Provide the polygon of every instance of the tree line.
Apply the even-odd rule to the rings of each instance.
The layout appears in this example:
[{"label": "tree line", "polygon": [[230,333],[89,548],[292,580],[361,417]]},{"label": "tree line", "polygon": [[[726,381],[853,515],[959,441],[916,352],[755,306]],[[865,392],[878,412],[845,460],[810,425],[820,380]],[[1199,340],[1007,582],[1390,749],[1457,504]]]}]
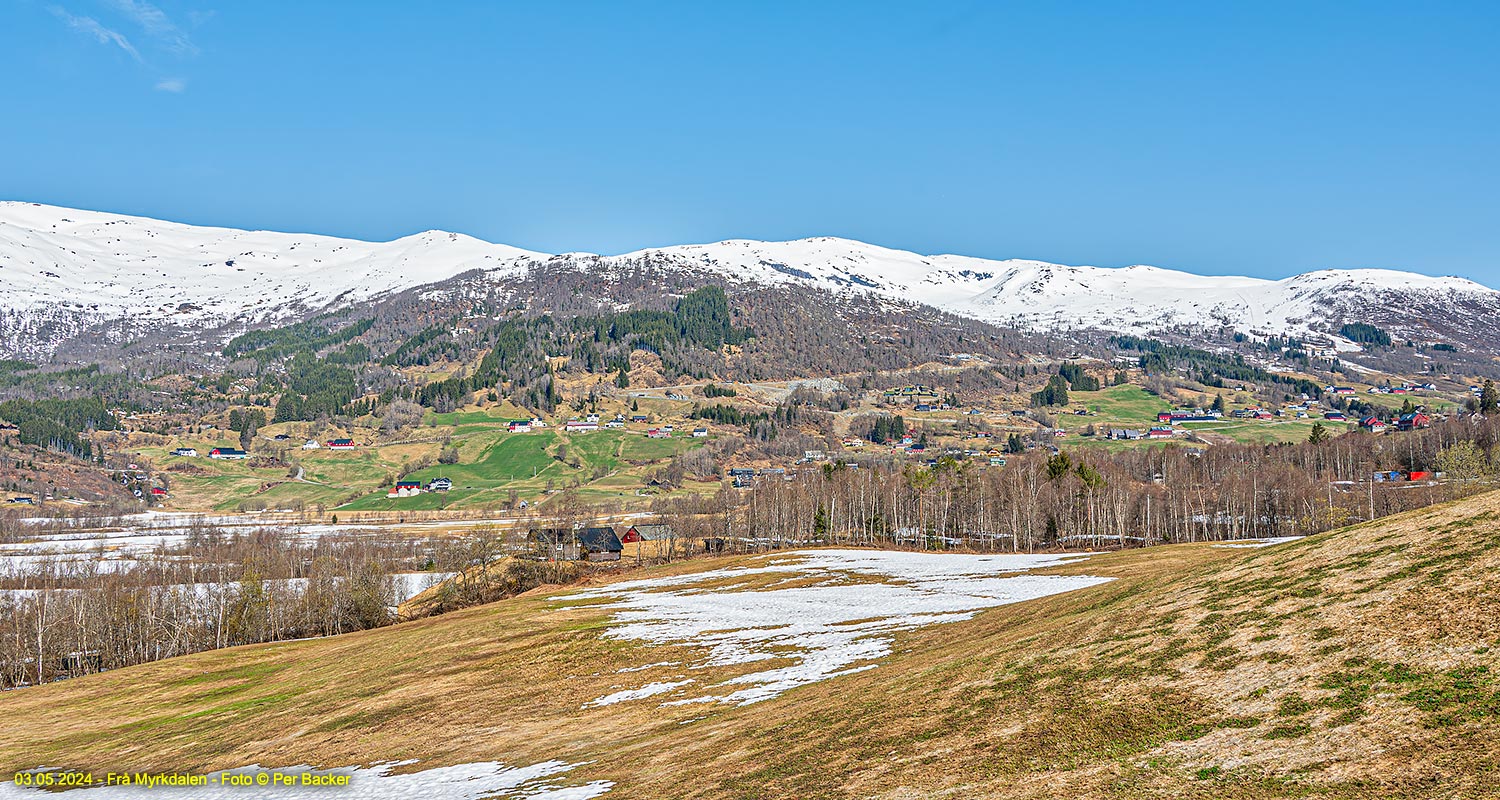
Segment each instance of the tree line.
[{"label": "tree line", "polygon": [[161,549],[113,571],[101,560],[38,560],[0,575],[0,687],[32,684],[222,647],[334,634],[390,624],[397,594],[392,571],[422,563],[425,543],[363,536],[330,536],[307,542],[292,531],[266,528],[249,533],[227,533],[211,526],[195,527],[181,548]]},{"label": "tree line", "polygon": [[[1420,430],[1389,436],[1355,433],[1314,444],[1139,448],[1118,452],[1037,450],[1010,458],[1004,468],[981,469],[973,460],[941,456],[932,467],[894,460],[832,463],[783,476],[762,477],[747,491],[723,490],[718,497],[661,501],[655,510],[671,523],[731,547],[750,549],[769,543],[886,545],[1027,552],[1077,546],[1101,547],[1305,535],[1445,501],[1481,485],[1478,481],[1500,469],[1500,420],[1463,417]],[[1371,475],[1380,470],[1450,470],[1446,481],[1374,482]]]}]

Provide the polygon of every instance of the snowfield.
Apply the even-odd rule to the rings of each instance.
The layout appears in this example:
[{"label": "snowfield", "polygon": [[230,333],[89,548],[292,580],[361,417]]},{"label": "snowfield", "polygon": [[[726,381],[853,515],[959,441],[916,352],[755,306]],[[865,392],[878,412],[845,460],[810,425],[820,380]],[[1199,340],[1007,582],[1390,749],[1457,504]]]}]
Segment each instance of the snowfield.
[{"label": "snowfield", "polygon": [[126,319],[135,330],[163,327],[203,328],[290,320],[320,310],[345,307],[421,286],[435,303],[457,289],[443,282],[472,271],[492,284],[541,271],[570,267],[608,274],[642,269],[718,276],[739,284],[806,286],[844,295],[862,294],[891,303],[921,303],[978,320],[1042,331],[1093,328],[1133,333],[1230,325],[1243,332],[1299,333],[1333,328],[1348,320],[1376,320],[1400,329],[1441,318],[1444,327],[1486,333],[1485,321],[1500,314],[1500,292],[1469,280],[1376,269],[1322,270],[1280,280],[1202,275],[1142,265],[1117,268],[1060,265],[1030,260],[993,260],[955,255],[927,256],[834,237],[778,242],[740,240],[647,249],[614,256],[574,253],[553,256],[434,230],[383,243],[314,235],[214,228],[20,202],[0,202],[0,348],[14,355],[45,355],[92,325]]},{"label": "snowfield", "polygon": [[[256,765],[207,775],[208,785],[187,787],[118,785],[88,788],[83,795],[92,800],[134,800],[138,798],[168,797],[177,800],[228,800],[232,798],[304,798],[311,796],[359,797],[365,800],[586,800],[604,795],[614,786],[610,781],[597,781],[577,786],[562,786],[551,780],[578,766],[555,760],[522,767],[510,767],[497,762],[481,762],[393,774],[394,770],[417,762],[409,761],[384,763],[365,768],[348,768],[341,770],[318,770],[305,766],[270,769]],[[0,781],[0,799],[56,797],[52,791],[17,785]],[[349,775],[348,787],[300,785],[301,775]],[[278,784],[270,777],[272,773],[294,776],[295,785]],[[244,776],[249,783],[242,785],[225,782],[227,776]],[[264,773],[268,784],[261,784],[256,778]]]},{"label": "snowfield", "polygon": [[[814,550],[773,556],[762,566],[729,568],[680,576],[627,581],[560,597],[559,601],[608,600],[604,607],[614,611],[607,637],[658,644],[696,646],[708,650],[701,662],[684,666],[685,674],[636,687],[627,686],[587,704],[585,708],[671,694],[665,705],[718,702],[745,705],[773,698],[792,688],[876,667],[873,661],[892,653],[894,633],[923,626],[968,619],[981,610],[1096,585],[1111,580],[1103,577],[1033,575],[1028,571],[1070,563],[1091,554],[1033,555],[976,555],[854,550]],[[771,662],[760,668],[713,685],[692,676],[696,669]],[[706,685],[706,695],[683,690],[689,685]],[[769,587],[751,588],[763,579],[773,577]]]}]

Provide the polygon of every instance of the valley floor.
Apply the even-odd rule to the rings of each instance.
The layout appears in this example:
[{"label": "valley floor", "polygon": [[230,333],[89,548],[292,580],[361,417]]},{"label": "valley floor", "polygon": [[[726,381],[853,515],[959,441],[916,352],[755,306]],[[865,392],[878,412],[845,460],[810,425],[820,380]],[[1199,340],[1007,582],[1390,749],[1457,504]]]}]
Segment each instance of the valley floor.
[{"label": "valley floor", "polygon": [[[415,759],[396,773],[460,765],[557,765],[512,796],[676,798],[1392,797],[1481,797],[1491,790],[1500,760],[1499,623],[1500,491],[1408,514],[1267,547],[1175,545],[1073,558],[988,557],[825,550],[700,560],[633,573],[627,580],[567,591],[539,589],[517,598],[397,626],[330,638],[209,652],[0,695],[0,775],[43,765],[95,771],[209,771],[250,765],[339,767]],[[0,785],[0,796],[34,792]],[[479,787],[455,783],[454,797]]]}]

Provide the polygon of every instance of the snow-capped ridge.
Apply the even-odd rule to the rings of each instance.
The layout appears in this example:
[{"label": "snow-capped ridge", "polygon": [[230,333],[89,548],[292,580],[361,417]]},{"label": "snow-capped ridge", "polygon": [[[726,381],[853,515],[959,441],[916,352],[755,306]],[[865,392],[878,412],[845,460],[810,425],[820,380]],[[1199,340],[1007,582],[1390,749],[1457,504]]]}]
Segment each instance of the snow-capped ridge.
[{"label": "snow-capped ridge", "polygon": [[835,293],[930,305],[961,316],[1041,331],[1087,328],[1139,333],[1197,327],[1298,333],[1335,330],[1345,321],[1375,321],[1392,324],[1392,330],[1449,329],[1456,335],[1491,335],[1486,319],[1500,316],[1500,293],[1466,278],[1430,276],[1385,269],[1323,269],[1279,280],[1238,276],[1211,276],[1141,264],[1122,267],[1070,266],[1029,259],[994,260],[954,254],[925,255],[827,235],[779,242],[742,239],[641,249],[618,255],[539,253],[448,231],[426,230],[381,243],[319,235],[200,226],[15,201],[0,201],[0,350],[39,355],[98,321],[128,320],[140,330],[164,324],[209,328],[229,323],[271,323],[326,309],[365,303],[413,288],[433,287],[477,269],[480,281],[500,281],[532,271],[564,268],[588,271],[663,270],[713,277],[728,284],[796,285]]}]

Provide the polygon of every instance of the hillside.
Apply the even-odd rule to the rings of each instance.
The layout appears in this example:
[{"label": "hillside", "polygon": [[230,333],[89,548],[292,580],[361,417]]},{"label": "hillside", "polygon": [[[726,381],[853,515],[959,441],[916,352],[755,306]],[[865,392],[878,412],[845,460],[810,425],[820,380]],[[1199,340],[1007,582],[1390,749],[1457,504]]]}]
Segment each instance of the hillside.
[{"label": "hillside", "polygon": [[[1207,276],[1146,266],[1103,268],[946,255],[928,256],[829,237],[785,242],[731,241],[650,249],[614,256],[573,253],[549,256],[453,233],[428,231],[381,244],[313,235],[201,227],[126,216],[16,202],[0,203],[0,265],[8,278],[0,292],[0,352],[42,358],[90,330],[105,330],[116,345],[149,334],[181,329],[207,330],[301,319],[321,311],[355,308],[425,286],[418,298],[454,300],[487,290],[576,272],[607,283],[625,276],[647,276],[660,295],[662,287],[720,282],[743,287],[777,287],[816,292],[824,298],[864,298],[897,307],[928,306],[971,320],[1041,332],[1093,329],[1133,333],[1233,329],[1282,335],[1337,331],[1344,322],[1372,322],[1415,341],[1448,341],[1471,347],[1490,341],[1484,322],[1500,313],[1500,292],[1467,280],[1384,270],[1325,270],[1278,280]],[[473,279],[451,283],[472,271]]]},{"label": "hillside", "polygon": [[[1500,563],[1500,492],[1268,547],[1178,545],[1068,559],[992,562],[1017,571],[986,578],[963,556],[884,556],[874,551],[823,551],[678,563],[577,592],[540,589],[514,599],[390,628],[325,639],[217,651],[9,693],[0,725],[0,767],[204,770],[253,764],[339,766],[418,758],[417,770],[449,765],[530,764],[583,797],[1161,797],[1480,797],[1490,790],[1497,757],[1496,576]],[[763,623],[799,606],[800,593],[837,602],[777,634]],[[730,694],[770,686],[770,696]]]}]

